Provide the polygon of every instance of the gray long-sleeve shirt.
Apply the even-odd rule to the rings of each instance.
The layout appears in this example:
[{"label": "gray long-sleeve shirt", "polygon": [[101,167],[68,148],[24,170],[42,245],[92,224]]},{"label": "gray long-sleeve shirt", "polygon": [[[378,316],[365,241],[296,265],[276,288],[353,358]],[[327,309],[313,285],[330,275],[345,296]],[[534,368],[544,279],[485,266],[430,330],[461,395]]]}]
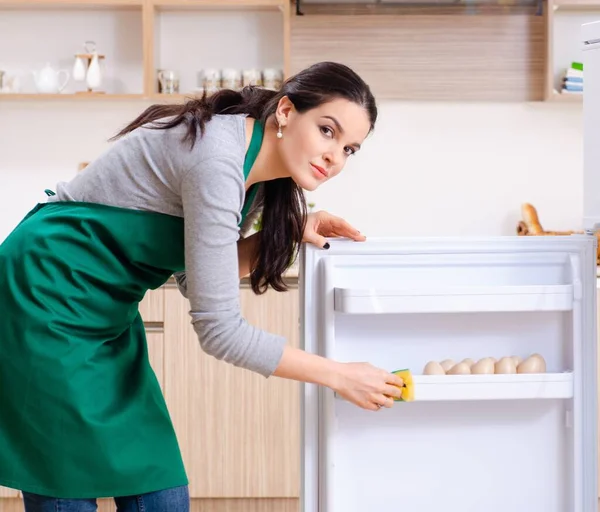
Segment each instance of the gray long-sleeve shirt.
[{"label": "gray long-sleeve shirt", "polygon": [[257,211],[254,207],[240,230],[239,225],[245,194],[243,167],[246,149],[245,116],[225,115],[213,117],[191,151],[189,143],[181,142],[186,129],[184,125],[168,130],[137,129],[116,142],[70,182],[57,184],[56,194],[49,201],[83,201],[163,213],[185,218],[185,273],[175,275],[179,288],[190,301],[191,321],[205,352],[219,359],[261,374],[266,377],[270,376],[278,365],[286,339],[253,327],[242,318],[240,309],[237,242]]}]

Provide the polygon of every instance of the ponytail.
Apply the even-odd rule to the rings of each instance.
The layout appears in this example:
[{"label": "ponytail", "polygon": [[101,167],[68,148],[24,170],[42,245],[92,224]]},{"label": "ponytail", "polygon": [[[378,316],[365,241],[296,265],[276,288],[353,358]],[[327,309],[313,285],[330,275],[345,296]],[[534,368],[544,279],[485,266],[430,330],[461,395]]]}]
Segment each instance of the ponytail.
[{"label": "ponytail", "polygon": [[[151,129],[169,129],[177,126],[183,122],[187,123],[188,129],[183,142],[189,142],[192,149],[197,139],[198,129],[203,136],[206,123],[216,114],[245,114],[253,118],[266,122],[272,101],[277,95],[276,91],[250,86],[239,91],[223,89],[207,97],[206,91],[201,98],[187,100],[184,104],[158,104],[150,106],[135,119],[110,140],[115,140],[138,128],[143,127]],[[275,109],[279,99],[277,98]]]},{"label": "ponytail", "polygon": [[[290,178],[282,178],[263,182],[261,229],[259,233],[258,249],[250,277],[251,286],[255,294],[261,294],[267,291],[269,286],[278,291],[287,291],[287,286],[282,276],[297,257],[305,226],[307,212],[305,199],[302,189]],[[149,107],[110,140],[115,140],[142,126],[149,129],[171,129],[184,122],[188,128],[183,140],[189,143],[192,150],[198,137],[198,130],[203,136],[206,124],[215,114],[245,114],[266,124],[267,120],[275,111],[283,93],[262,88],[249,86],[239,91],[221,90],[208,97],[206,93],[200,98],[190,99],[183,104],[169,105],[156,104]]]}]

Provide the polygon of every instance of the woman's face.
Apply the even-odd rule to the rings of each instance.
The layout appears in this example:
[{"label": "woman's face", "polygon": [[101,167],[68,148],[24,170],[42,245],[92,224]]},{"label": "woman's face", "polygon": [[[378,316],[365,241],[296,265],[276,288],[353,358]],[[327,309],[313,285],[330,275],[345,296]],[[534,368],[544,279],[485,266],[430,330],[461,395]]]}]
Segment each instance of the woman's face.
[{"label": "woman's face", "polygon": [[283,137],[276,141],[281,160],[289,176],[304,190],[312,191],[341,172],[348,158],[357,151],[370,131],[370,122],[366,109],[345,99],[336,99],[301,114],[297,112],[287,97],[281,100],[276,115],[281,127]]}]

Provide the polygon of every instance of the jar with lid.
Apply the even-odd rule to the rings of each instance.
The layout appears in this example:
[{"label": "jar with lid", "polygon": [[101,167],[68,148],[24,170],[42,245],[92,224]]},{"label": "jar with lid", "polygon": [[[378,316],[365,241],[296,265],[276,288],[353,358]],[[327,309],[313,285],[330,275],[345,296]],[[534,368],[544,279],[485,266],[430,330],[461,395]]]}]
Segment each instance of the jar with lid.
[{"label": "jar with lid", "polygon": [[221,85],[221,72],[217,69],[208,68],[201,71],[200,76],[201,76],[200,83],[202,88],[209,94],[213,93],[220,89]]},{"label": "jar with lid", "polygon": [[261,87],[263,85],[262,80],[262,75],[260,70],[256,69],[247,69],[243,71],[243,87],[250,86],[257,86]]},{"label": "jar with lid", "polygon": [[263,84],[265,88],[274,90],[278,90],[282,87],[283,81],[283,74],[281,70],[273,68],[268,68],[263,70]]},{"label": "jar with lid", "polygon": [[228,68],[222,70],[222,75],[221,84],[222,88],[236,90],[240,90],[242,87],[242,72],[236,69]]}]

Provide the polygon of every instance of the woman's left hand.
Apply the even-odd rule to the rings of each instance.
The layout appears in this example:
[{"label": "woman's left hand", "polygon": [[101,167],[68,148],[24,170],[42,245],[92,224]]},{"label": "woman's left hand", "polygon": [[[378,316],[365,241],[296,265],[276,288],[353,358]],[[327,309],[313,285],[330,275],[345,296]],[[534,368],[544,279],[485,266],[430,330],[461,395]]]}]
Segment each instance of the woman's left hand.
[{"label": "woman's left hand", "polygon": [[326,237],[345,237],[357,241],[365,241],[366,237],[355,228],[343,219],[324,211],[308,214],[306,225],[302,241],[311,243],[322,248],[328,248]]}]

